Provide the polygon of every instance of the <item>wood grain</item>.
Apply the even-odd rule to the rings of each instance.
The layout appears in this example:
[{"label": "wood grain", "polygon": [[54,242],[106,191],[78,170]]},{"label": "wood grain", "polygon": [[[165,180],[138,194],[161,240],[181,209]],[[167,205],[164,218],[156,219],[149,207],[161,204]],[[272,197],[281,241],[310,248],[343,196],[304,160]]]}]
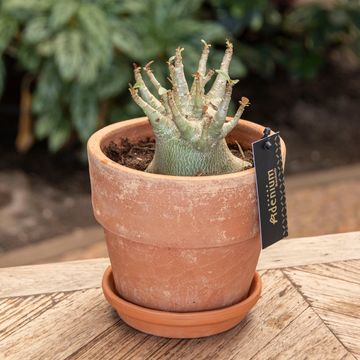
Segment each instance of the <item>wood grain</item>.
[{"label": "wood grain", "polygon": [[14,332],[24,326],[49,309],[67,296],[63,293],[57,293],[50,295],[40,295],[21,298],[13,298],[0,300],[0,341],[11,335]]},{"label": "wood grain", "polygon": [[44,293],[63,292],[91,288],[96,288],[101,286],[102,275],[109,262],[107,258],[102,259],[97,259],[82,261],[77,261],[62,263],[58,263],[29,266],[25,266],[10,268],[6,268],[0,269],[0,298],[35,295]]},{"label": "wood grain", "polygon": [[69,356],[105,331],[115,323],[120,321],[104,300],[102,293],[100,289],[87,289],[89,290],[78,291],[71,294],[51,308],[44,312],[24,327],[20,328],[9,337],[0,342],[0,352],[6,360],[33,359],[50,359],[52,360],[63,359]]},{"label": "wood grain", "polygon": [[320,309],[317,309],[316,311],[325,323],[333,332],[346,347],[350,351],[355,355],[357,359],[360,359],[360,318],[356,317],[348,316]]},{"label": "wood grain", "polygon": [[261,254],[258,266],[258,269],[269,269],[290,267],[313,264],[326,263],[345,260],[358,259],[360,256],[360,232],[351,232],[347,233],[311,237],[294,239],[282,240],[268,248],[264,249]]},{"label": "wood grain", "polygon": [[82,348],[76,353],[72,354],[68,359],[75,360],[85,360],[90,359],[95,360],[99,359],[103,360],[110,359],[130,359],[143,358],[144,353],[150,353],[154,352],[170,340],[169,339],[152,336],[142,333],[131,328],[124,323],[121,322],[114,325],[99,336]]},{"label": "wood grain", "polygon": [[310,265],[305,266],[295,267],[293,269],[307,272],[328,277],[334,279],[344,280],[356,284],[360,284],[360,267],[359,260],[349,260],[343,261],[330,263]]},{"label": "wood grain", "polygon": [[[283,271],[285,272],[297,287],[324,322],[340,340],[356,357],[360,358],[360,287],[358,281],[354,282],[354,272],[357,273],[354,269],[358,263],[357,269],[360,269],[360,260],[351,262],[350,270],[347,277],[345,271],[339,271],[339,275],[337,276],[338,272],[334,271],[335,276],[339,278],[330,277],[329,267],[324,267],[320,265],[295,269],[287,269]],[[346,269],[347,262],[335,264],[337,269]]]},{"label": "wood grain", "polygon": [[354,355],[349,352],[345,355],[345,356],[340,359],[341,360],[357,360]]},{"label": "wood grain", "polygon": [[265,359],[269,360],[273,359],[286,360],[291,358],[298,359],[317,359],[336,360],[340,359],[349,352],[344,347],[329,330],[311,308],[308,308],[263,349],[255,355],[252,359],[257,360]]},{"label": "wood grain", "polygon": [[347,281],[335,279],[299,270],[291,269],[286,269],[284,271],[296,285],[298,289],[305,297],[313,307],[334,312],[337,313],[360,318],[360,286]]}]

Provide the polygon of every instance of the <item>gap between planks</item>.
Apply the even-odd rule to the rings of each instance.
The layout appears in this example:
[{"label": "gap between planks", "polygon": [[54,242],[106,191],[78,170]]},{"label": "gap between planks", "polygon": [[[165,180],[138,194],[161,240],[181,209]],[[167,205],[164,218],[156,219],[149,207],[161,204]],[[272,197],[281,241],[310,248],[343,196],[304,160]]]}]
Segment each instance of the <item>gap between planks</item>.
[{"label": "gap between planks", "polygon": [[[293,285],[323,322],[338,339],[356,358],[360,359],[360,279],[354,279],[355,274],[359,274],[360,270],[360,260],[355,261],[351,261],[349,265],[352,270],[348,272],[350,281],[346,278],[346,273],[341,273],[340,277],[332,277],[328,269],[320,264],[315,266],[308,266],[284,269],[282,271],[287,278]],[[347,268],[347,262],[340,262],[335,264],[338,269]]]}]

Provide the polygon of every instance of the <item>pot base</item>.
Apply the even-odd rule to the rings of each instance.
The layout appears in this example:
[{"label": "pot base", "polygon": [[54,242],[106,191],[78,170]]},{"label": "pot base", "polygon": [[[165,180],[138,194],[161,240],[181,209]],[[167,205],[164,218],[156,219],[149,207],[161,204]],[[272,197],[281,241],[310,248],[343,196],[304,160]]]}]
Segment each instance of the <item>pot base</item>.
[{"label": "pot base", "polygon": [[252,281],[248,296],[247,298],[238,303],[228,307],[209,311],[191,312],[185,313],[161,311],[147,308],[134,304],[123,299],[116,292],[111,266],[109,266],[103,275],[102,286],[105,297],[110,304],[117,312],[121,319],[130,326],[145,333],[163,337],[176,338],[189,338],[204,337],[220,333],[235,327],[247,314],[256,303],[260,296],[262,284],[260,275],[256,272]]}]

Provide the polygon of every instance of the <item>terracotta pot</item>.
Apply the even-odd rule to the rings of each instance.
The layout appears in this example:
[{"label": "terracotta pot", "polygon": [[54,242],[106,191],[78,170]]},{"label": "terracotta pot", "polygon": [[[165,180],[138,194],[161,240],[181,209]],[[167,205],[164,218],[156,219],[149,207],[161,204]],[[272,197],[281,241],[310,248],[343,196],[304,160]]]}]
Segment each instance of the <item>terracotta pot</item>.
[{"label": "terracotta pot", "polygon": [[[127,138],[133,141],[142,138],[152,136],[152,130],[145,117],[109,125],[98,131],[89,139],[88,146],[93,208],[96,219],[104,228],[116,289],[123,299],[146,308],[175,312],[189,312],[219,309],[235,304],[246,298],[253,278],[261,248],[259,233],[257,203],[254,168],[237,173],[217,176],[189,177],[179,177],[145,173],[122,166],[109,159],[102,151],[109,142]],[[250,148],[252,142],[262,137],[264,127],[242,120],[229,137],[236,139],[245,149]],[[282,141],[282,152],[285,157],[285,146]]]}]

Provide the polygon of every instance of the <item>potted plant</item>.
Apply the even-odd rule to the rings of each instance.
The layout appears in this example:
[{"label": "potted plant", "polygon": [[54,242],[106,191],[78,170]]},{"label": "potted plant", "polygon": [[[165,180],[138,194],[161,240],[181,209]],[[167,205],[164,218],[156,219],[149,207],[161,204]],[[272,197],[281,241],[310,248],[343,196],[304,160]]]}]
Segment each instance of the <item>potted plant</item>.
[{"label": "potted plant", "polygon": [[[244,317],[260,296],[261,280],[255,270],[261,248],[259,233],[255,173],[249,162],[232,154],[226,142],[234,142],[245,149],[251,149],[251,143],[262,137],[263,127],[240,118],[249,101],[244,96],[233,119],[226,118],[233,86],[238,82],[229,78],[228,71],[234,47],[229,41],[220,67],[209,91],[204,90],[214,71],[205,72],[210,46],[205,41],[197,70],[190,90],[185,78],[180,47],[168,62],[171,90],[166,89],[157,81],[148,63],[144,70],[157,91],[158,97],[152,94],[142,78],[141,68],[135,65],[135,85],[130,87],[131,96],[148,116],[107,126],[94,134],[88,142],[88,150],[94,215],[104,229],[111,265],[104,275],[103,284],[104,294],[125,322],[138,329],[156,335],[171,337],[194,337],[211,335],[232,328]],[[153,159],[145,171],[136,170],[120,165],[105,155],[110,143],[119,143],[123,139],[135,142],[149,137],[155,137],[155,151]]]}]

